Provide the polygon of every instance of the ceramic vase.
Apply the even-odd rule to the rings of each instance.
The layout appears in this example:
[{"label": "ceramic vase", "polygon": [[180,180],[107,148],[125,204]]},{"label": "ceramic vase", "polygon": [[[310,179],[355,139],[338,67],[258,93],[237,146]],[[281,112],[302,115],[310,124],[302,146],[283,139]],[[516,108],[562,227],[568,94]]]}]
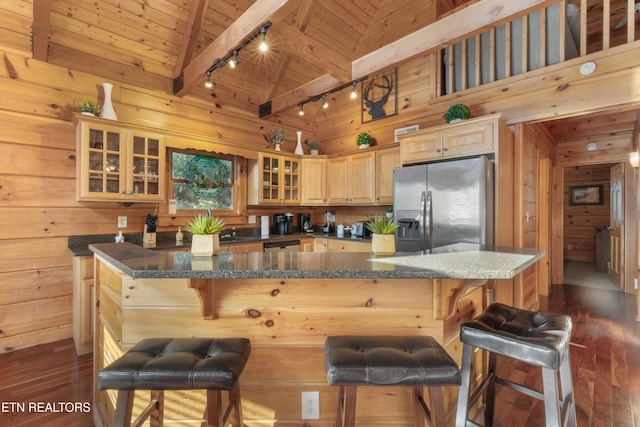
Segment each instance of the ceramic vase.
[{"label": "ceramic vase", "polygon": [[372,234],[372,241],[371,245],[373,253],[377,255],[391,255],[395,254],[395,234]]},{"label": "ceramic vase", "polygon": [[280,145],[282,145],[277,143],[275,145],[275,151],[281,151]]},{"label": "ceramic vase", "polygon": [[100,117],[107,119],[113,120],[117,120],[117,116],[112,104],[111,96],[113,85],[109,83],[103,83],[104,97],[105,95],[104,103],[102,107],[102,111]]},{"label": "ceramic vase", "polygon": [[217,254],[220,249],[219,234],[214,234],[192,235],[192,241],[191,252],[194,257],[209,257]]},{"label": "ceramic vase", "polygon": [[296,131],[297,141],[296,147],[294,153],[298,155],[303,155],[304,153],[301,140],[302,132],[300,131]]}]

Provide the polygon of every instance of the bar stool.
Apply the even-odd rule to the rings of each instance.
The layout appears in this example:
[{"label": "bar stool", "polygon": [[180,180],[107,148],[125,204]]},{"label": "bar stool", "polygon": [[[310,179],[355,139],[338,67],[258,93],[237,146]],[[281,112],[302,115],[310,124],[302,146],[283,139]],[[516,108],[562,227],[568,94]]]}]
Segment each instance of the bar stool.
[{"label": "bar stool", "polygon": [[[443,394],[443,385],[460,385],[460,372],[456,363],[434,338],[426,336],[329,336],[325,343],[325,366],[329,385],[340,385],[336,423],[336,427],[351,427],[355,425],[356,394],[358,386],[412,386],[416,418],[415,426],[423,427],[425,415],[433,427],[445,425],[445,416]],[[430,405],[426,405],[423,395],[423,385],[430,388]]]},{"label": "bar stool", "polygon": [[[250,339],[240,338],[215,339],[209,338],[186,338],[182,339],[158,338],[142,340],[118,359],[98,373],[98,390],[111,389],[119,390],[114,421],[114,426],[140,426],[148,417],[152,427],[163,425],[164,390],[184,390],[201,389],[206,390],[207,402],[206,413],[209,427],[223,427],[233,409],[235,414],[234,425],[242,426],[241,400],[238,380],[251,352]],[[131,424],[132,410],[135,390],[151,390],[150,402],[137,419]],[[221,389],[228,392],[229,404],[225,411],[221,411]]]},{"label": "bar stool", "polygon": [[[494,302],[475,319],[462,325],[460,339],[464,343],[462,361],[462,384],[459,392],[456,417],[456,427],[479,425],[468,419],[469,409],[486,390],[485,427],[493,424],[496,383],[508,387],[544,402],[546,427],[576,426],[576,415],[569,354],[569,342],[572,330],[571,318],[565,315],[541,313],[518,309]],[[538,391],[498,376],[496,372],[496,355],[501,355],[542,368],[543,392]],[[470,388],[474,357],[473,352],[475,347],[489,352],[487,375],[483,379],[473,396],[470,399]],[[560,377],[560,385],[558,381],[558,372]]]}]

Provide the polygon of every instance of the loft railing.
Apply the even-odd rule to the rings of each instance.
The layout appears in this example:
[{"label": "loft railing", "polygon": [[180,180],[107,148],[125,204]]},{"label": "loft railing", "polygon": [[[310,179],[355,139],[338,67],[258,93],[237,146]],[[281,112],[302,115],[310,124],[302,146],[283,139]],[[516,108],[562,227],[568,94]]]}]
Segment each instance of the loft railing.
[{"label": "loft railing", "polygon": [[601,51],[638,40],[638,25],[640,21],[640,0],[563,0],[556,3],[443,48],[438,53],[439,60],[437,94],[441,96],[459,92],[579,57]]}]

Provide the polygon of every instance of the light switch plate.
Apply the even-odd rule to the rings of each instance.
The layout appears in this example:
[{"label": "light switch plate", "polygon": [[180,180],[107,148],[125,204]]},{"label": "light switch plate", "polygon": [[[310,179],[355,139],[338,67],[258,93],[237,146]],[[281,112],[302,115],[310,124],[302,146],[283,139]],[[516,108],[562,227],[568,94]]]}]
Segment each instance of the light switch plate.
[{"label": "light switch plate", "polygon": [[127,216],[118,216],[118,228],[127,228]]}]

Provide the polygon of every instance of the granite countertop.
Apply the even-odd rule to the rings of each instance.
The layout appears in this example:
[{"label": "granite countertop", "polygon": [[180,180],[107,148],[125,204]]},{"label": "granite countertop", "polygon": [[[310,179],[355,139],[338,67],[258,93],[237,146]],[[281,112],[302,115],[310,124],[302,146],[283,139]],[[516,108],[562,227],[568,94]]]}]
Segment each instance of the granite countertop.
[{"label": "granite countertop", "polygon": [[[268,238],[264,238],[260,237],[258,228],[258,234],[240,235],[238,240],[224,239],[220,240],[222,245],[232,245],[237,244],[274,242],[300,239],[305,238],[327,238],[341,240],[370,242],[371,238],[352,237],[347,232],[344,237],[338,238],[335,233],[323,233],[319,231],[312,233],[303,233],[299,232],[291,234],[270,234]],[[71,252],[73,256],[88,256],[93,254],[88,245],[100,243],[114,243],[115,234],[108,235],[94,235],[72,236],[68,237],[68,248]],[[190,246],[191,242],[188,233],[185,233],[185,239],[182,246],[176,245],[175,240],[175,232],[157,232],[156,247],[151,249],[162,250],[179,249]],[[132,243],[139,246],[143,245],[143,237],[142,233],[124,233],[125,242]]]},{"label": "granite countertop", "polygon": [[133,278],[223,278],[227,279],[278,278],[348,279],[355,278],[414,278],[505,279],[512,278],[541,258],[545,252],[535,249],[499,248],[486,248],[476,245],[460,244],[442,248],[431,254],[412,254],[404,253],[386,257],[377,257],[371,253],[359,252],[322,253],[316,252],[257,252],[241,253],[221,252],[212,257],[193,257],[190,252],[181,251],[171,252],[150,250],[130,243],[100,243],[89,245],[91,251]]}]

